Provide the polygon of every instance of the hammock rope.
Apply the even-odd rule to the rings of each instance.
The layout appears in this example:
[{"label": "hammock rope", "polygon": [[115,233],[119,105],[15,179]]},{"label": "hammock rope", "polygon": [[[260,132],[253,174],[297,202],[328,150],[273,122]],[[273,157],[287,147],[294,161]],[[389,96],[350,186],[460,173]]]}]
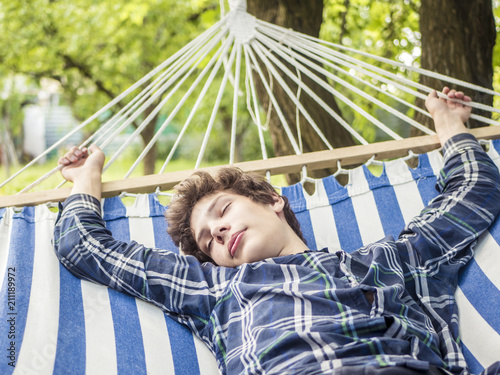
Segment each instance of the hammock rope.
[{"label": "hammock rope", "polygon": [[[127,89],[79,125],[62,137],[51,146],[37,156],[24,167],[0,184],[0,188],[5,186],[30,167],[39,162],[51,152],[62,146],[70,137],[83,130],[88,125],[97,119],[120,102],[126,97],[132,93],[162,70],[167,66],[178,59],[185,51],[190,49],[197,42],[196,38],[181,49]],[[207,30],[205,33],[209,33],[220,27],[221,20]],[[48,177],[55,172],[59,170],[59,168],[53,168],[55,169],[47,173],[46,177]],[[80,148],[85,146],[90,143],[91,138],[80,145]],[[28,189],[23,189],[20,193],[30,190]],[[105,128],[107,124],[105,124],[100,129]],[[34,182],[32,187],[37,186]],[[38,182],[43,182],[41,178]]]},{"label": "hammock rope", "polygon": [[[394,139],[403,139],[401,137],[364,110],[352,101],[331,86],[319,77],[306,68],[302,64],[297,64],[297,67],[317,83],[330,92],[337,98],[341,100],[350,107],[355,110],[376,126]],[[353,86],[342,80],[323,69],[308,63],[308,65],[338,82],[342,82],[348,88]],[[290,78],[295,79],[296,77],[278,60],[273,56],[270,53],[269,56],[277,66],[281,67],[282,71],[286,72]],[[300,82],[300,86],[304,88],[311,96],[314,96],[315,100],[326,110],[328,107],[317,95],[313,94],[312,90],[305,88],[307,87]],[[319,130],[313,121],[311,125],[319,135]],[[264,53],[258,44],[254,45],[260,52]],[[301,59],[299,54],[293,54],[294,57]],[[345,121],[344,123],[348,128],[353,129]],[[365,96],[363,92],[356,89],[357,92]],[[361,141],[356,135],[355,138]],[[268,69],[272,69],[271,65]],[[375,98],[371,98],[372,100],[376,100]],[[277,50],[274,51],[280,54]],[[368,143],[366,140],[364,142]]]},{"label": "hammock rope", "polygon": [[[434,132],[402,113],[398,111],[374,97],[367,94],[363,91],[337,76],[336,76],[306,59],[299,54],[294,52],[289,52],[293,57],[304,62],[308,66],[312,67],[320,73],[325,75],[329,78],[354,92],[367,100],[371,101],[392,114],[427,134],[434,134]],[[380,89],[357,76],[349,75],[364,84],[371,86],[381,93],[388,94],[387,92]],[[326,61],[322,63],[341,73],[348,74],[347,72],[334,64],[333,64]],[[299,52],[314,59],[316,56],[307,50],[299,47],[295,47]],[[399,136],[383,125],[382,129],[394,139],[399,139]],[[411,104],[401,99],[402,102],[411,106]],[[297,68],[305,66],[297,63]],[[373,123],[378,126],[381,123],[377,121]],[[283,56],[276,48],[275,52]],[[325,85],[325,88],[329,89],[329,85]],[[324,85],[324,81],[320,84]],[[360,114],[367,114],[365,112]],[[353,109],[357,109],[354,106]]]},{"label": "hammock rope", "polygon": [[[117,137],[124,136],[124,141],[110,157],[104,168],[105,172],[136,142],[137,138],[182,89],[182,94],[125,174],[124,179],[128,179],[182,112],[189,111],[159,172],[163,174],[192,127],[192,123],[202,104],[215,97],[194,167],[200,169],[215,126],[219,109],[228,90],[228,80],[232,87],[232,109],[229,139],[229,164],[235,164],[236,159],[240,98],[246,95],[246,110],[257,131],[262,160],[268,160],[265,131],[267,130],[271,111],[275,112],[296,155],[303,154],[302,135],[308,125],[330,151],[334,149],[300,99],[305,93],[322,108],[361,145],[369,145],[368,141],[339,114],[327,105],[316,92],[304,83],[304,77],[310,79],[393,140],[403,140],[402,136],[357,104],[359,97],[382,109],[399,121],[430,135],[435,133],[402,111],[382,101],[378,96],[383,95],[411,110],[430,117],[427,112],[414,104],[408,97],[424,99],[433,89],[404,76],[403,72],[427,76],[489,95],[500,96],[497,92],[464,81],[313,37],[257,19],[246,12],[246,2],[242,0],[230,0],[230,11],[226,13],[221,0],[221,19],[110,102],[2,183],[0,187],[4,186],[50,153],[63,145],[71,137],[110,112],[112,116],[81,144],[80,148],[95,144],[102,148],[109,147]],[[290,124],[276,97],[274,85],[278,85],[295,107],[295,124]],[[255,79],[259,79],[269,99],[268,113],[264,122]],[[60,170],[58,166],[25,187],[20,193],[27,192]],[[480,103],[470,102],[472,108],[499,115],[500,110]],[[499,125],[498,121],[472,113],[471,117],[488,125]],[[223,66],[223,73],[216,96],[207,95],[220,75]],[[134,132],[126,135],[128,129],[137,122]],[[370,59],[391,69],[371,64]],[[297,88],[290,87],[285,78],[289,79]],[[397,67],[402,73],[390,72]],[[288,62],[292,69],[283,62]]]},{"label": "hammock rope", "polygon": [[[213,125],[214,125],[218,109],[222,100],[223,94],[230,74],[230,70],[226,69],[223,79],[221,83],[215,103],[205,134],[201,148],[196,162],[195,169],[198,169],[201,163],[208,141]],[[234,61],[236,49],[233,49],[230,56],[229,61],[232,66],[233,61]]]},{"label": "hammock rope", "polygon": [[[218,61],[213,70],[213,74],[206,83],[210,84],[213,80],[213,78],[220,68],[220,63],[222,60],[218,58],[229,48],[229,42],[226,40],[220,49],[212,58],[203,70],[172,111],[140,155],[125,176],[126,179],[133,171],[157,141],[159,137],[164,130],[171,122],[171,121],[179,111],[192,93],[213,65]],[[193,65],[191,69],[186,74],[182,80],[176,85],[175,92],[181,85],[192,73],[195,69],[197,65]],[[201,60],[205,58],[210,50],[211,45],[207,45],[208,48],[202,56],[197,59]],[[162,101],[157,107],[158,111],[161,110],[165,102]],[[134,138],[140,133],[139,128],[134,136]],[[172,96],[169,96],[164,99],[168,100]],[[197,108],[193,108],[193,112],[196,112]],[[218,40],[214,40],[215,44]],[[132,138],[129,143],[133,140]],[[202,97],[204,96],[205,91]],[[125,148],[121,151],[125,150]]]}]

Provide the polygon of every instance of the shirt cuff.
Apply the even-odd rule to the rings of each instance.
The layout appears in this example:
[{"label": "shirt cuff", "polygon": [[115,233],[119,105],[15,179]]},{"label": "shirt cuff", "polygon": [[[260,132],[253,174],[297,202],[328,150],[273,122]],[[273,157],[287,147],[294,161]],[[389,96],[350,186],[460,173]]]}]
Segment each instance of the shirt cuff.
[{"label": "shirt cuff", "polygon": [[482,147],[477,140],[472,134],[468,133],[462,133],[454,136],[447,140],[442,149],[445,163],[450,158],[455,154],[461,153],[466,150],[473,149],[478,149],[482,151]]}]

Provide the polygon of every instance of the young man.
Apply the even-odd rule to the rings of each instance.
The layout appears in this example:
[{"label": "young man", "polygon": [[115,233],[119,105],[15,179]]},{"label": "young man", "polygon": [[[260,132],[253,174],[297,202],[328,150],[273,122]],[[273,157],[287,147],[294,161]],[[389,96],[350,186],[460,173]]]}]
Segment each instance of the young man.
[{"label": "young man", "polygon": [[[74,149],[60,160],[63,176],[74,183],[72,193],[61,210],[55,230],[55,249],[62,263],[76,276],[106,285],[154,304],[191,329],[206,343],[215,355],[221,373],[228,374],[468,374],[458,339],[458,317],[453,295],[457,285],[457,272],[471,257],[475,240],[491,223],[500,210],[499,171],[463,125],[470,115],[470,107],[440,97],[434,92],[427,97],[426,106],[433,117],[444,153],[445,165],[437,185],[441,194],[404,229],[397,241],[388,238],[348,254],[344,252],[309,251],[285,199],[276,194],[268,183],[230,169],[213,178],[205,174],[199,174],[180,184],[168,211],[169,233],[184,252],[210,262],[200,263],[196,258],[158,249],[149,249],[139,244],[116,241],[105,228],[100,215],[101,173],[105,155],[95,147],[91,153]],[[442,91],[450,97],[470,101],[463,93],[446,88]],[[488,374],[500,374],[499,364],[487,370]]]}]

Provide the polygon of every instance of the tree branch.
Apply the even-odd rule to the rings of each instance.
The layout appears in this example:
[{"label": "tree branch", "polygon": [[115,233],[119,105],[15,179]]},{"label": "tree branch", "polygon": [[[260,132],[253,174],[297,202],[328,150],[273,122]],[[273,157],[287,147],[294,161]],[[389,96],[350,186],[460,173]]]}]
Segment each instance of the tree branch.
[{"label": "tree branch", "polygon": [[81,72],[83,76],[84,76],[91,80],[101,92],[105,93],[110,99],[116,98],[116,94],[107,89],[104,85],[103,82],[97,79],[93,76],[89,67],[82,64],[73,59],[72,57],[66,54],[60,53],[60,57],[62,57],[65,62],[67,68],[75,68]]}]

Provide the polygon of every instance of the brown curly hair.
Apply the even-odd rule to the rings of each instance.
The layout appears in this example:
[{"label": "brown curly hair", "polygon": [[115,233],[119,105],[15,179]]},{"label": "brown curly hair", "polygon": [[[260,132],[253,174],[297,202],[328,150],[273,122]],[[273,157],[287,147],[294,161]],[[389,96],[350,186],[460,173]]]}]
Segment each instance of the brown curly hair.
[{"label": "brown curly hair", "polygon": [[[176,245],[187,255],[193,255],[201,262],[211,262],[215,264],[212,259],[203,252],[196,243],[190,223],[192,210],[198,201],[208,195],[227,190],[233,193],[248,197],[255,202],[265,204],[274,204],[273,195],[277,193],[270,183],[263,177],[254,173],[247,173],[237,168],[231,167],[220,168],[214,175],[203,171],[197,172],[174,187],[174,197],[165,214],[168,224],[167,231]],[[299,223],[291,209],[287,198],[283,196],[285,204],[283,209],[287,222],[302,241],[306,242],[301,231]]]}]

